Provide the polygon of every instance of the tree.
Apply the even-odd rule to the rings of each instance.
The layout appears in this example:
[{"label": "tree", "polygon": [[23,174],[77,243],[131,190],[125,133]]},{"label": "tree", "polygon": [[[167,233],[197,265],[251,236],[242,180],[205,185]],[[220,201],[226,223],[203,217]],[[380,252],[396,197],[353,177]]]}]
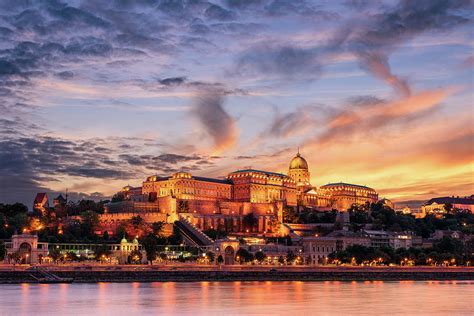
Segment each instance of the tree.
[{"label": "tree", "polygon": [[243,222],[244,229],[248,230],[251,232],[253,232],[255,227],[258,225],[258,220],[253,213],[248,213],[250,214],[245,215],[242,222]]},{"label": "tree", "polygon": [[255,253],[255,258],[258,262],[262,263],[266,258],[266,255],[261,251],[259,251]]},{"label": "tree", "polygon": [[214,262],[215,258],[215,254],[214,253],[209,251],[209,252],[206,253],[206,257],[208,258],[210,263]]},{"label": "tree", "polygon": [[28,211],[28,207],[21,203],[7,204],[0,203],[0,213],[4,214],[7,217],[12,217],[16,215],[17,214],[22,213],[26,214]]},{"label": "tree", "polygon": [[236,260],[240,263],[253,261],[253,255],[245,249],[240,247],[236,254]]},{"label": "tree", "polygon": [[142,246],[143,246],[146,253],[147,261],[151,264],[153,264],[153,260],[155,260],[157,255],[158,249],[158,241],[157,237],[153,234],[148,234],[148,235],[144,237],[141,241]]},{"label": "tree", "polygon": [[285,262],[285,260],[283,256],[281,256],[278,258],[278,262],[281,264],[284,264]]},{"label": "tree", "polygon": [[94,252],[94,257],[95,255],[96,260],[103,260],[111,255],[111,252],[108,246],[106,245],[102,245],[98,247],[97,247]]},{"label": "tree", "polygon": [[20,251],[16,251],[9,255],[10,257],[10,261],[14,263],[15,264],[19,262],[21,258],[21,256],[19,252]]},{"label": "tree", "polygon": [[3,241],[0,241],[0,261],[4,260],[5,257],[7,253],[6,247]]},{"label": "tree", "polygon": [[50,251],[49,252],[49,256],[53,261],[53,262],[57,263],[58,261],[62,256],[62,255],[59,249],[58,248],[54,248]]},{"label": "tree", "polygon": [[444,211],[445,209],[446,213],[451,213],[453,211],[453,207],[452,203],[446,203],[444,206]]},{"label": "tree", "polygon": [[296,211],[294,207],[286,206],[283,209],[283,222],[286,223],[297,223],[298,221],[298,216]]},{"label": "tree", "polygon": [[124,227],[126,232],[128,236],[139,236],[139,237],[147,235],[153,231],[152,226],[147,223],[146,223],[142,217],[138,216],[134,216],[129,220],[124,223]]},{"label": "tree", "polygon": [[97,227],[99,223],[99,218],[97,213],[89,210],[90,211],[85,211],[81,213],[80,212],[81,224],[81,229],[84,237],[85,236],[95,236],[95,230]]},{"label": "tree", "polygon": [[153,222],[151,226],[153,231],[153,234],[158,235],[160,235],[162,232],[165,223],[163,221],[159,221],[157,222]]},{"label": "tree", "polygon": [[111,200],[111,202],[120,202],[125,200],[125,195],[121,192],[117,192],[119,193],[114,194]]},{"label": "tree", "polygon": [[210,238],[214,240],[219,239],[217,238],[222,238],[228,235],[226,233],[224,230],[216,229],[208,229],[203,231],[203,233],[204,233]]},{"label": "tree", "polygon": [[138,250],[133,250],[130,254],[130,259],[131,263],[136,264],[140,264],[142,260],[142,253]]},{"label": "tree", "polygon": [[290,249],[287,253],[286,259],[287,263],[293,263],[296,259],[297,257]]},{"label": "tree", "polygon": [[79,261],[80,259],[79,257],[75,252],[71,251],[69,252],[67,252],[65,256],[65,259],[69,261]]},{"label": "tree", "polygon": [[189,212],[189,205],[188,201],[184,200],[180,200],[178,203],[178,212],[180,213],[185,212]]}]

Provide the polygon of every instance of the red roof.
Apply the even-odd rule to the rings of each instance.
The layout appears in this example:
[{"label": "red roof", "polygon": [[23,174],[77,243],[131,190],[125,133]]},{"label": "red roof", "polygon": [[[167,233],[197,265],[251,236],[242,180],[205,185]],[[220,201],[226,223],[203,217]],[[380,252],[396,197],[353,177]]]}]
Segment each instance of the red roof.
[{"label": "red roof", "polygon": [[42,201],[46,198],[47,200],[47,194],[45,193],[37,193],[36,198],[35,196],[34,204],[40,204],[44,202]]}]

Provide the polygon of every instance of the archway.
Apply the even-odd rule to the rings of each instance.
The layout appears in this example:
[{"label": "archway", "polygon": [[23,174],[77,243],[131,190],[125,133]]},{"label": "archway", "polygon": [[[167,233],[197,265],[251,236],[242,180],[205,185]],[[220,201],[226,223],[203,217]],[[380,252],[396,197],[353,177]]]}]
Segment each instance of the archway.
[{"label": "archway", "polygon": [[230,265],[234,264],[234,258],[235,252],[232,246],[227,246],[224,251],[225,252],[224,257],[224,264],[226,265]]},{"label": "archway", "polygon": [[19,251],[20,259],[22,264],[30,264],[31,262],[31,246],[29,243],[25,242],[24,241],[21,245],[20,243]]}]

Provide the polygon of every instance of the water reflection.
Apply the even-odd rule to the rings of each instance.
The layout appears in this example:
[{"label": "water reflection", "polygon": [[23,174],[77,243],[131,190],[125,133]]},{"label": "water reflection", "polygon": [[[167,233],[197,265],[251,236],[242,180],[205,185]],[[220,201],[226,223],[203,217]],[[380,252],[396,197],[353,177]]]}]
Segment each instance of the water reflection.
[{"label": "water reflection", "polygon": [[449,314],[474,314],[474,281],[385,282],[379,281],[351,282],[268,282],[247,282],[145,283],[107,283],[85,284],[35,285],[24,284],[18,285],[0,285],[0,315],[51,315],[55,314],[96,315],[107,314],[111,315],[140,314],[218,315],[251,314],[255,315],[314,314],[406,314]]}]

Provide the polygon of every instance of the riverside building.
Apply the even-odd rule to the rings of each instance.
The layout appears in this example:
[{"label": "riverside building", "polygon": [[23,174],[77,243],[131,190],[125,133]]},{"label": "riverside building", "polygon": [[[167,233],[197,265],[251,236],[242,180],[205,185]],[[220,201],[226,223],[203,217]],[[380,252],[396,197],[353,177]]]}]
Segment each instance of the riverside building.
[{"label": "riverside building", "polygon": [[140,187],[127,186],[120,191],[123,201],[105,204],[105,213],[99,217],[104,230],[112,234],[121,221],[139,215],[148,222],[161,221],[171,224],[183,217],[199,229],[220,229],[230,232],[257,233],[267,233],[272,234],[277,232],[283,219],[282,212],[284,207],[293,207],[302,206],[319,210],[337,209],[343,212],[353,204],[375,203],[378,198],[376,191],[365,186],[343,183],[333,183],[317,187],[311,185],[309,165],[299,152],[291,159],[287,174],[254,169],[243,169],[232,172],[222,179],[195,176],[187,172],[179,172],[166,177],[155,175],[147,177]]}]

